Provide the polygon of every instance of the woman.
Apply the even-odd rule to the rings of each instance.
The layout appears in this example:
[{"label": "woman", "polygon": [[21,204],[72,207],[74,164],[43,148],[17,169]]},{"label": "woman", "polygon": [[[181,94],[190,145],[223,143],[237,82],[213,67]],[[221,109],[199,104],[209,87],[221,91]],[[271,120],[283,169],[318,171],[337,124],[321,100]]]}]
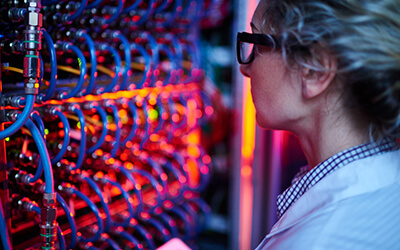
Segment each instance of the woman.
[{"label": "woman", "polygon": [[261,0],[252,19],[252,34],[238,33],[238,56],[241,72],[251,79],[251,89],[258,125],[264,128],[290,131],[298,137],[309,165],[294,178],[293,185],[278,197],[278,221],[257,249],[400,249],[400,153],[397,141],[400,134],[400,0]]}]

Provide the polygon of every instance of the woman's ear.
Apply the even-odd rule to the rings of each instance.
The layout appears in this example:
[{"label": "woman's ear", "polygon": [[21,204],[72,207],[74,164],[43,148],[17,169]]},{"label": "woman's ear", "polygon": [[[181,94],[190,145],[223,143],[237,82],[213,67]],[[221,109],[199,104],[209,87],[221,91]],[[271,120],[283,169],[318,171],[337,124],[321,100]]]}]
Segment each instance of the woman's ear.
[{"label": "woman's ear", "polygon": [[316,71],[312,69],[307,67],[303,67],[301,74],[302,90],[302,94],[304,98],[309,99],[313,98],[325,92],[332,83],[335,77],[337,69],[337,63],[336,58],[326,53],[321,53],[323,57],[319,61],[320,66],[324,67],[322,71]]}]

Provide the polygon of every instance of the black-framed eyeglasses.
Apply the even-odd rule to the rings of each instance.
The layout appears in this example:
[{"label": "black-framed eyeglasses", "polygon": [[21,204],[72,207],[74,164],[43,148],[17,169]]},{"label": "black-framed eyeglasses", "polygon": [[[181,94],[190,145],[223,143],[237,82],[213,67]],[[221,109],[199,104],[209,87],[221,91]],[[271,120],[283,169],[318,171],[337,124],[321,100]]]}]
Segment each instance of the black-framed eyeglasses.
[{"label": "black-framed eyeglasses", "polygon": [[254,59],[254,45],[261,45],[279,49],[280,47],[280,43],[278,39],[271,35],[259,34],[255,34],[244,32],[238,32],[237,37],[237,59],[240,64],[247,64],[251,63]]}]

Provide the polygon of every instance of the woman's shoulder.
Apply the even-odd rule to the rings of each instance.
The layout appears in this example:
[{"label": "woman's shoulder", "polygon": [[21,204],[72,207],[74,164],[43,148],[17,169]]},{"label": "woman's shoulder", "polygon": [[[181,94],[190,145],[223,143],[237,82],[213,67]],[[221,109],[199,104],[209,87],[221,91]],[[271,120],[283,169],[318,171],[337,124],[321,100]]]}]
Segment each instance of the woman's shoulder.
[{"label": "woman's shoulder", "polygon": [[320,208],[304,218],[298,223],[277,234],[270,238],[264,249],[304,249],[336,249],[397,249],[400,245],[400,238],[397,236],[400,231],[400,181],[375,191],[347,198]]}]

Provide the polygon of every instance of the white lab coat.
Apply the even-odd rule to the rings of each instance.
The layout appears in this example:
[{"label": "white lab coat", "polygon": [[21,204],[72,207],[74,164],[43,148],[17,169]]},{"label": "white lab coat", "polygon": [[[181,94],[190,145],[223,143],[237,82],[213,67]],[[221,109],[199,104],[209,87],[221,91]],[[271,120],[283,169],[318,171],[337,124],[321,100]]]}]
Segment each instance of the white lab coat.
[{"label": "white lab coat", "polygon": [[329,174],[300,197],[284,214],[257,248],[257,250],[266,249],[277,249],[281,250],[296,249],[352,249],[400,249],[400,150],[399,150],[355,161]]}]

